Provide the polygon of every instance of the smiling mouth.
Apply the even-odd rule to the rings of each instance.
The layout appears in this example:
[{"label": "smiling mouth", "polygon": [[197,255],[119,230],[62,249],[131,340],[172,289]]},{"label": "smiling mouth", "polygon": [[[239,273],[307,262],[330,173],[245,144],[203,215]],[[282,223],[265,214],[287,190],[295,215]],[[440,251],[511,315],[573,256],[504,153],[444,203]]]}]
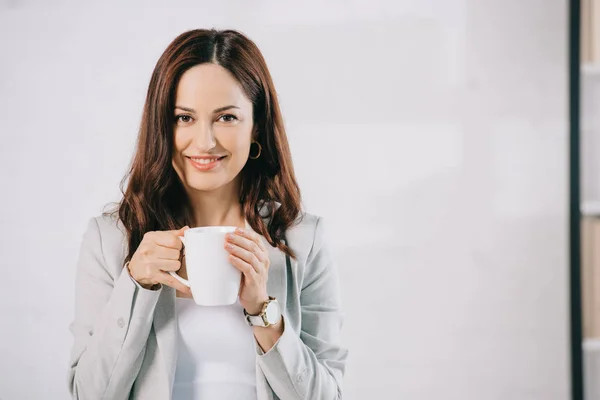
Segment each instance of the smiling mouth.
[{"label": "smiling mouth", "polygon": [[225,158],[227,156],[222,156],[218,157],[215,157],[211,158],[205,157],[187,157],[190,159],[195,162],[199,164],[208,164],[213,163],[217,161],[219,161]]},{"label": "smiling mouth", "polygon": [[203,156],[201,157],[187,157],[191,163],[194,168],[200,171],[208,171],[213,169],[217,167],[220,163],[227,156],[218,156],[214,157],[208,156]]}]

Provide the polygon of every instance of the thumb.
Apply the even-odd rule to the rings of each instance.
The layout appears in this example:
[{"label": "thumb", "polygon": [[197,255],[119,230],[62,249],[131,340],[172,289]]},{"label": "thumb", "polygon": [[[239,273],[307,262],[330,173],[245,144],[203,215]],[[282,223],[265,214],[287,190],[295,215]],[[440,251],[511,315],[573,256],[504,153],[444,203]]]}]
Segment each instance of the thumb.
[{"label": "thumb", "polygon": [[187,225],[177,230],[172,230],[171,232],[178,236],[182,236],[186,230],[191,229]]}]

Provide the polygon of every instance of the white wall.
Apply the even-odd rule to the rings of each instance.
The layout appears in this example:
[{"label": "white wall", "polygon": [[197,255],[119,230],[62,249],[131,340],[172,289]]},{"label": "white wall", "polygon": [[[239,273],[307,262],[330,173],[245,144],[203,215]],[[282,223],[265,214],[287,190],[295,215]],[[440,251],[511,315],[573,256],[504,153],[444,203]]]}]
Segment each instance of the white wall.
[{"label": "white wall", "polygon": [[74,267],[87,218],[100,213],[104,204],[118,199],[118,185],[130,158],[151,71],[162,51],[179,32],[198,27],[238,28],[250,35],[264,52],[281,99],[297,171],[308,210],[327,217],[340,264],[347,317],[344,336],[351,353],[347,372],[345,399],[524,399],[563,400],[568,398],[567,125],[566,0],[424,0],[332,2],[292,9],[276,1],[200,5],[196,1],[163,8],[69,7],[67,0],[50,8],[45,1],[4,1],[0,10],[0,156],[3,289],[0,296],[0,399],[67,399],[66,373],[71,341],[68,327],[73,315]]}]

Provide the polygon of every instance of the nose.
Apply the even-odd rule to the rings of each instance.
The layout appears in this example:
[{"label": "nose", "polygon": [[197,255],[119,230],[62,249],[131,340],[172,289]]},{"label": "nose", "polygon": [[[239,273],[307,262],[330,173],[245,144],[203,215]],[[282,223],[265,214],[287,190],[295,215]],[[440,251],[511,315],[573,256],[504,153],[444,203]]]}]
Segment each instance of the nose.
[{"label": "nose", "polygon": [[196,128],[194,132],[193,142],[194,146],[201,152],[207,152],[216,146],[216,142],[212,128],[212,124],[206,122],[196,123],[197,130]]}]

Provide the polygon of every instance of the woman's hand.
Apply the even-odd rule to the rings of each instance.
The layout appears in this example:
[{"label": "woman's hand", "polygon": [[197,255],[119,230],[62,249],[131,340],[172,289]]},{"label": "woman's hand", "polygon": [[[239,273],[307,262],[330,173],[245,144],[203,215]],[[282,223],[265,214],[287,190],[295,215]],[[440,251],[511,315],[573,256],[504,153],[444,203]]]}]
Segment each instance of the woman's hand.
[{"label": "woman's hand", "polygon": [[258,315],[262,309],[264,303],[269,300],[267,292],[268,271],[270,264],[268,253],[263,243],[259,234],[248,230],[239,228],[233,233],[226,234],[225,249],[230,253],[229,257],[231,264],[242,272],[242,280],[239,293],[240,303],[250,315]]},{"label": "woman's hand", "polygon": [[189,227],[186,226],[178,230],[166,231],[155,231],[147,232],[128,264],[130,275],[144,288],[149,289],[156,284],[164,284],[174,288],[179,291],[187,294],[191,293],[190,289],[168,273],[168,271],[178,271],[181,267],[181,250],[183,245],[181,239],[177,236],[182,236]]}]

